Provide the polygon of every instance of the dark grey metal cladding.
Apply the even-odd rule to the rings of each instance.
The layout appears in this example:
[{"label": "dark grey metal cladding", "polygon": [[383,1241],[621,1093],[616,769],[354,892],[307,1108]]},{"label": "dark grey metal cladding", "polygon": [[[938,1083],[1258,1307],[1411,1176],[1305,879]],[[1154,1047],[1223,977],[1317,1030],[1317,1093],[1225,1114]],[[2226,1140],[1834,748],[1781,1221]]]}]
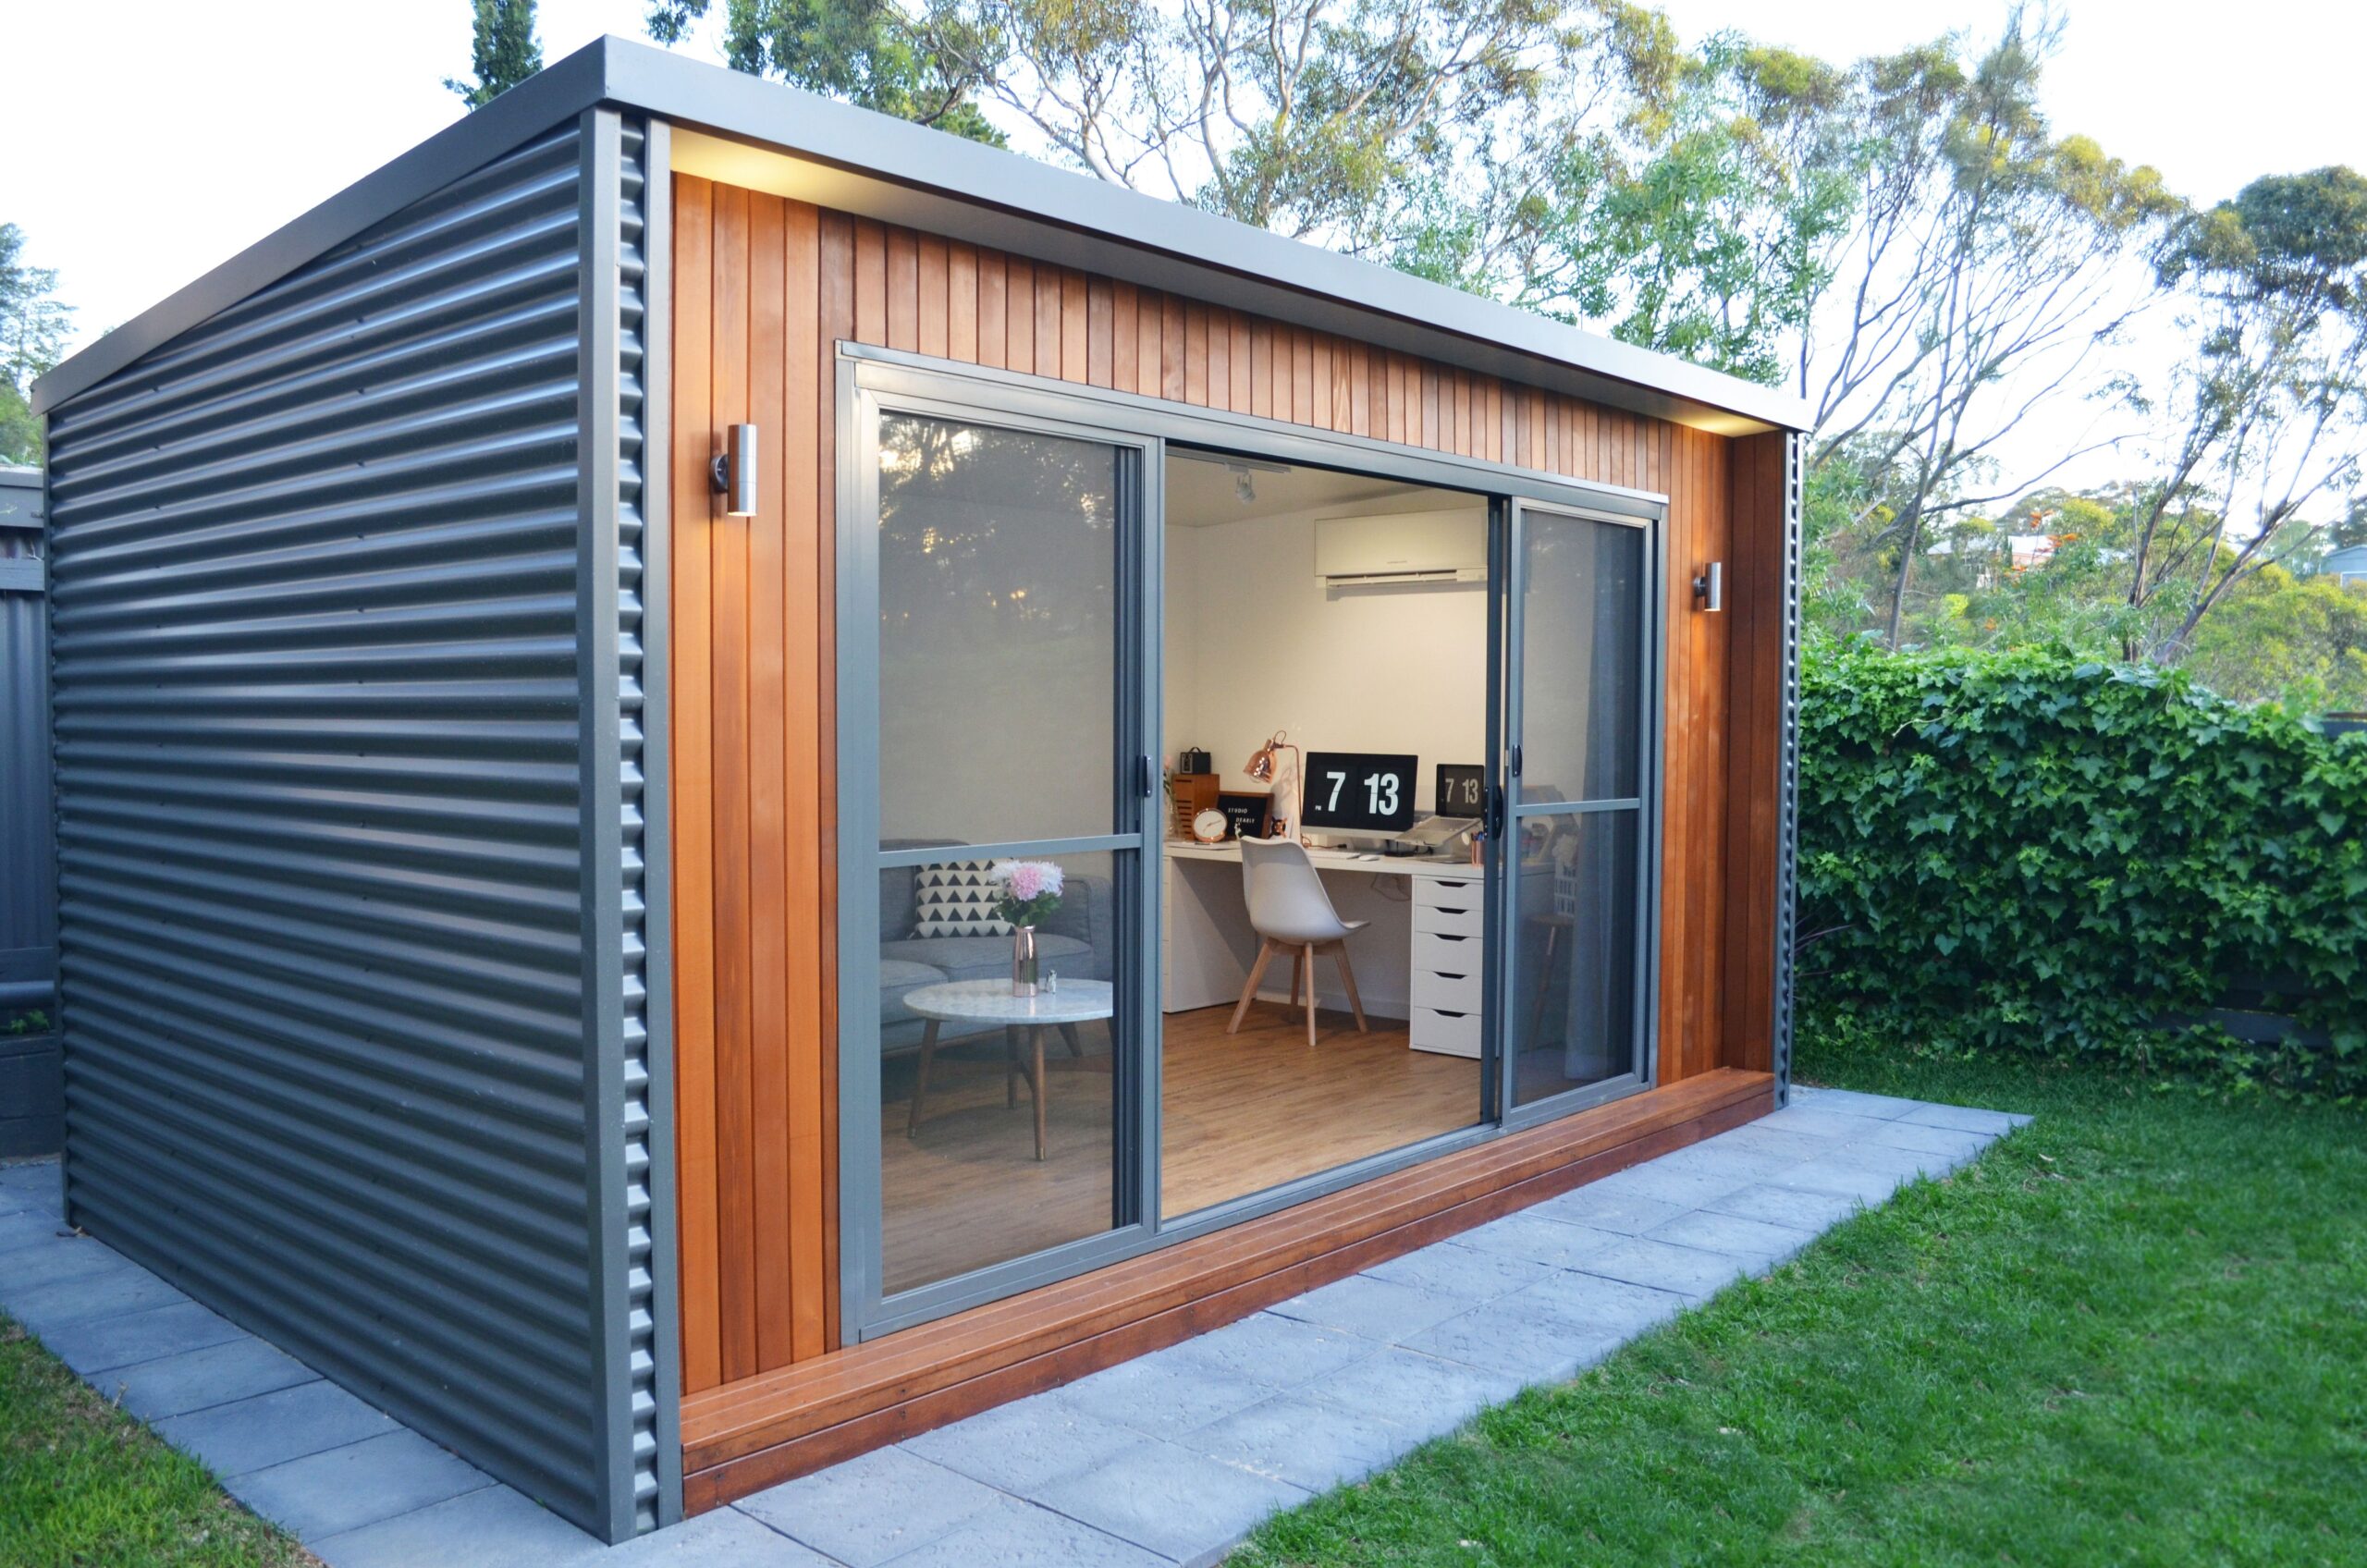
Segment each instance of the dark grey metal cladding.
[{"label": "dark grey metal cladding", "polygon": [[1802,501],[1804,437],[1796,432],[1785,438],[1783,532],[1783,634],[1780,713],[1781,720],[1776,941],[1772,1055],[1779,1104],[1788,1103],[1791,1084],[1794,1014],[1799,728],[1799,655],[1803,614],[1803,528]]},{"label": "dark grey metal cladding", "polygon": [[425,196],[50,412],[63,990],[67,1057],[67,1196],[74,1218],[206,1301],[566,1516],[607,1536],[637,1511],[616,1496],[604,1235],[624,1243],[623,1138],[600,1089],[624,1078],[592,1023],[619,1013],[595,983],[626,969],[622,931],[604,952],[587,923],[587,868],[625,837],[613,751],[606,822],[588,817],[581,535],[583,135],[572,122]]},{"label": "dark grey metal cladding", "polygon": [[[587,888],[615,888],[614,945],[619,966],[608,989],[621,1065],[617,1121],[606,1125],[621,1139],[619,1208],[607,1217],[621,1245],[602,1274],[619,1299],[600,1373],[614,1383],[615,1480],[618,1532],[649,1529],[680,1518],[679,1384],[673,1305],[669,1055],[664,1031],[652,1017],[650,864],[654,856],[651,724],[649,637],[660,628],[650,606],[654,522],[662,523],[662,483],[656,477],[663,415],[663,312],[651,309],[661,271],[652,265],[666,214],[661,130],[654,137],[644,121],[603,109],[587,115],[584,248],[585,575],[587,848],[604,851],[602,826],[618,825],[613,869],[605,851],[587,854]],[[616,783],[612,815],[603,783]],[[611,596],[587,591],[612,582]]]},{"label": "dark grey metal cladding", "polygon": [[[0,1011],[53,1007],[56,940],[47,696],[48,661],[42,473],[34,468],[0,467]],[[0,1094],[0,1121],[29,1113]],[[54,1102],[43,1114],[55,1118]]]}]

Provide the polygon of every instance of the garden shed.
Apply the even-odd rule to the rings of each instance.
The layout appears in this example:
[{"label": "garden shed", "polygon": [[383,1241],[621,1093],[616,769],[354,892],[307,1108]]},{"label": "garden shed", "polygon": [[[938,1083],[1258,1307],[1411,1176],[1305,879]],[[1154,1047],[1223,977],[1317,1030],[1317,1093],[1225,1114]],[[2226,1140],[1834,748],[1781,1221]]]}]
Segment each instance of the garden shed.
[{"label": "garden shed", "polygon": [[1136,1354],[1774,1109],[1787,1081],[1799,403],[1796,398],[1188,209],[653,49],[607,39],[568,57],[195,282],[43,377],[68,1208],[76,1223],[562,1514],[611,1540]]}]

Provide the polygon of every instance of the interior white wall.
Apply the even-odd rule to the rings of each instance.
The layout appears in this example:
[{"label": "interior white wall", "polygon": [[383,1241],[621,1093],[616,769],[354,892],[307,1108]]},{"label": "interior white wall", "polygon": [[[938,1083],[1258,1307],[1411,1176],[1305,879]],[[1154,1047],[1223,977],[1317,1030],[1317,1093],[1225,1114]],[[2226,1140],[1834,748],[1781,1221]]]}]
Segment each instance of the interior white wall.
[{"label": "interior white wall", "polygon": [[1329,586],[1314,574],[1314,521],[1346,512],[1425,510],[1479,502],[1447,492],[1420,491],[1350,507],[1332,505],[1215,524],[1168,527],[1164,729],[1168,761],[1187,745],[1208,749],[1229,790],[1256,789],[1240,770],[1251,753],[1278,728],[1307,750],[1416,753],[1420,758],[1416,809],[1431,810],[1435,765],[1484,762],[1488,643],[1486,584],[1478,582],[1358,587]]}]

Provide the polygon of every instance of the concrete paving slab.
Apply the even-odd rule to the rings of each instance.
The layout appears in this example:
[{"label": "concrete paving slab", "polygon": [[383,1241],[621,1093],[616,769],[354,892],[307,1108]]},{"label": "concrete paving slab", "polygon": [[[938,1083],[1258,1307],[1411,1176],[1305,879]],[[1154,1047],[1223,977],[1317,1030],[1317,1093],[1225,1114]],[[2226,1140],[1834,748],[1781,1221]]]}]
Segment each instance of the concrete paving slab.
[{"label": "concrete paving slab", "polygon": [[[82,1272],[18,1292],[11,1285],[4,1301],[7,1310],[40,1335],[52,1328],[80,1324],[189,1301],[188,1296],[177,1287],[143,1268],[134,1267]],[[60,1243],[60,1249],[80,1244]]]},{"label": "concrete paving slab", "polygon": [[1520,1379],[1391,1344],[1331,1375],[1320,1383],[1321,1397],[1334,1405],[1399,1423],[1433,1437],[1452,1430],[1480,1409],[1515,1398],[1523,1386]]},{"label": "concrete paving slab", "polygon": [[397,1422],[331,1382],[317,1379],[161,1421],[156,1429],[170,1444],[198,1457],[220,1476],[229,1476],[274,1465],[401,1429]]},{"label": "concrete paving slab", "polygon": [[1001,1495],[997,1489],[899,1447],[876,1451],[739,1501],[735,1508],[794,1540],[852,1568],[871,1568],[936,1539],[997,1501]]},{"label": "concrete paving slab", "polygon": [[1742,1260],[1758,1272],[1796,1255],[1814,1239],[1814,1232],[1744,1217],[1695,1209],[1645,1233],[1646,1239],[1722,1254]]},{"label": "concrete paving slab", "polygon": [[1361,1357],[1369,1348],[1368,1342],[1351,1335],[1262,1311],[1171,1348],[1175,1358],[1281,1388],[1289,1388],[1323,1376]]},{"label": "concrete paving slab", "polygon": [[1595,1252],[1579,1268],[1583,1271],[1616,1280],[1702,1299],[1754,1270],[1745,1259],[1641,1237],[1623,1238]]},{"label": "concrete paving slab", "polygon": [[1065,1478],[1034,1495],[1031,1500],[1098,1530],[1176,1561],[1189,1560],[1207,1551],[1211,1544],[1236,1541],[1274,1512],[1306,1501],[1310,1491],[1276,1478],[1252,1473],[1159,1439],[1147,1439],[1105,1465]]},{"label": "concrete paving slab", "polygon": [[1086,1415],[1129,1427],[1142,1435],[1176,1438],[1271,1396],[1271,1385],[1171,1351],[1157,1352],[1088,1376],[1054,1391],[1052,1396]]},{"label": "concrete paving slab", "polygon": [[236,1326],[196,1303],[184,1302],[85,1321],[35,1328],[43,1344],[83,1378],[98,1383],[101,1375],[127,1366],[247,1337]]},{"label": "concrete paving slab", "polygon": [[113,1369],[93,1380],[97,1390],[142,1420],[153,1422],[317,1380],[318,1373],[268,1343],[248,1335],[234,1340]]},{"label": "concrete paving slab", "polygon": [[776,1532],[748,1514],[725,1507],[613,1548],[595,1548],[593,1555],[583,1561],[583,1568],[841,1568],[831,1560]]},{"label": "concrete paving slab", "polygon": [[1015,1499],[1005,1499],[936,1540],[890,1560],[889,1568],[1171,1568],[1174,1561],[1036,1504]]},{"label": "concrete paving slab", "polygon": [[1005,1491],[1024,1492],[1068,1473],[1106,1460],[1141,1441],[1143,1432],[1084,1412],[1055,1391],[1025,1398],[906,1440],[901,1447],[931,1462]]},{"label": "concrete paving slab", "polygon": [[1282,1394],[1193,1434],[1191,1445],[1208,1457],[1316,1492],[1367,1475],[1417,1445],[1424,1436],[1404,1426],[1300,1391]]},{"label": "concrete paving slab", "polygon": [[1617,1345],[1621,1336],[1608,1332],[1588,1336],[1573,1329],[1551,1297],[1534,1293],[1549,1289],[1539,1286],[1484,1305],[1414,1337],[1407,1348],[1511,1378],[1525,1385],[1563,1381]]},{"label": "concrete paving slab", "polygon": [[[502,1568],[571,1568],[607,1554],[602,1543],[507,1486],[494,1485],[313,1542],[310,1549],[332,1568],[427,1568],[431,1565],[498,1564]],[[737,1515],[731,1516],[773,1546],[796,1550],[778,1536]],[[721,1568],[719,1560],[705,1558],[705,1568]],[[786,1558],[747,1560],[786,1563]],[[814,1564],[826,1561],[808,1554]]]},{"label": "concrete paving slab", "polygon": [[1474,1249],[1496,1252],[1558,1268],[1573,1268],[1622,1238],[1621,1233],[1599,1230],[1571,1221],[1547,1218],[1524,1209],[1463,1233],[1459,1240]]},{"label": "concrete paving slab", "polygon": [[1468,1308],[1469,1301],[1414,1285],[1355,1274],[1267,1309],[1274,1314],[1372,1340],[1398,1342]]},{"label": "concrete paving slab", "polygon": [[1843,1089],[1805,1087],[1795,1091],[1795,1099],[1808,1104],[1818,1109],[1877,1119],[1895,1118],[1918,1108],[1924,1103],[1909,1098]]},{"label": "concrete paving slab", "polygon": [[1684,1205],[1626,1192],[1601,1193],[1599,1183],[1591,1183],[1538,1204],[1525,1212],[1545,1219],[1583,1225],[1596,1231],[1630,1234],[1640,1233],[1687,1210]]},{"label": "concrete paving slab", "polygon": [[61,1281],[119,1269],[136,1269],[140,1267],[92,1238],[51,1238],[50,1243],[31,1245],[10,1251],[6,1265],[0,1267],[0,1307],[21,1293]]},{"label": "concrete paving slab", "polygon": [[2008,1132],[2029,1121],[2028,1116],[1990,1109],[1933,1104],[1923,1104],[1897,1118],[1903,1122],[1962,1131],[1994,1136]]},{"label": "concrete paving slab", "polygon": [[490,1478],[444,1449],[409,1430],[399,1430],[225,1479],[225,1488],[255,1512],[280,1524],[303,1539],[329,1537],[406,1513],[493,1485]]},{"label": "concrete paving slab", "polygon": [[1363,1272],[1369,1276],[1476,1303],[1505,1295],[1532,1285],[1551,1272],[1551,1267],[1521,1257],[1467,1246],[1458,1238],[1432,1244],[1376,1265]]},{"label": "concrete paving slab", "polygon": [[1764,1184],[1739,1190],[1705,1207],[1700,1212],[1732,1215],[1805,1231],[1812,1236],[1853,1217],[1865,1207],[1854,1196]]}]

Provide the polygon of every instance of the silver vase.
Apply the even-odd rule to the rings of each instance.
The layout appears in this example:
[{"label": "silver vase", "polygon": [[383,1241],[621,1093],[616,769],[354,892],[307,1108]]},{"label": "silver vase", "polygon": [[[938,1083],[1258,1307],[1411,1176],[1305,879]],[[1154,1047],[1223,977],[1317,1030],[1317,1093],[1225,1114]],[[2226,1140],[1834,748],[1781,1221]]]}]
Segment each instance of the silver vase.
[{"label": "silver vase", "polygon": [[1032,998],[1037,994],[1039,967],[1035,927],[1031,925],[1016,925],[1012,933],[1012,993],[1014,997]]}]

